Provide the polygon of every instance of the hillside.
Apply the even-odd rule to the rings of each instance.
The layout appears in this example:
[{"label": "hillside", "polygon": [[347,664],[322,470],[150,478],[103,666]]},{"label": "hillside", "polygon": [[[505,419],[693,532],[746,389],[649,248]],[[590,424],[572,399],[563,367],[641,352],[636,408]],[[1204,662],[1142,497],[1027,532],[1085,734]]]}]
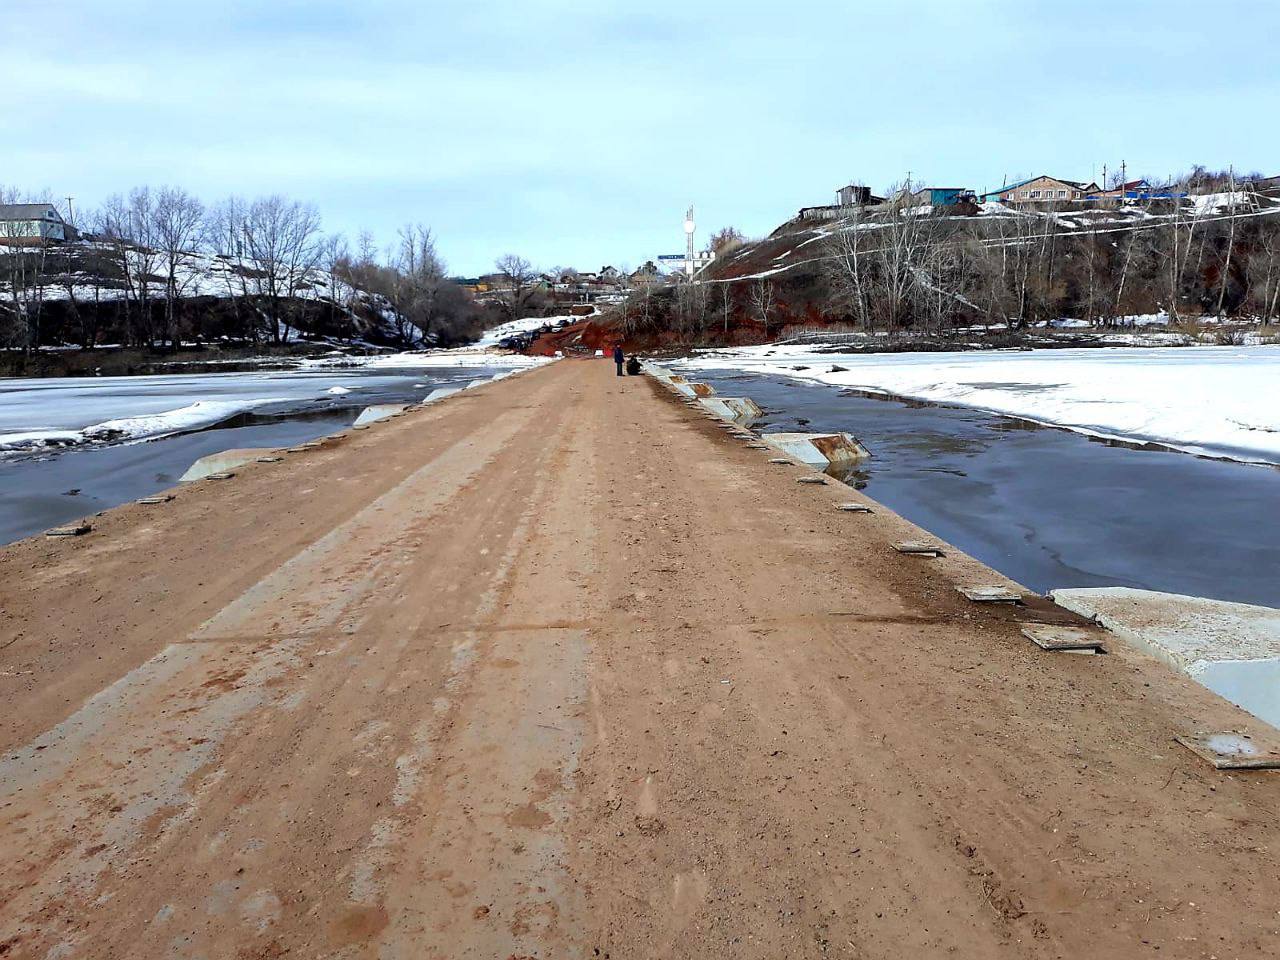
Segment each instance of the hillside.
[{"label": "hillside", "polygon": [[1195,324],[1208,317],[1220,322],[1266,324],[1280,316],[1280,198],[1239,190],[1138,205],[1008,206],[995,202],[944,207],[894,205],[855,207],[830,220],[791,219],[765,238],[740,244],[713,261],[696,283],[635,296],[613,318],[633,343],[761,343],[785,336],[835,330],[898,338],[949,338],[1054,327],[1107,328],[1132,325],[1136,316],[1176,326]]},{"label": "hillside", "polygon": [[[456,282],[425,270],[407,273],[396,267],[342,257],[322,258],[318,248],[296,266],[281,257],[271,268],[255,260],[198,250],[183,251],[172,259],[139,244],[102,238],[38,246],[0,246],[0,375],[49,375],[90,371],[141,372],[154,360],[168,360],[180,354],[215,352],[219,361],[266,354],[309,352],[307,344],[364,351],[449,346],[472,340],[483,327],[484,312]],[[317,266],[324,258],[332,269]]]}]

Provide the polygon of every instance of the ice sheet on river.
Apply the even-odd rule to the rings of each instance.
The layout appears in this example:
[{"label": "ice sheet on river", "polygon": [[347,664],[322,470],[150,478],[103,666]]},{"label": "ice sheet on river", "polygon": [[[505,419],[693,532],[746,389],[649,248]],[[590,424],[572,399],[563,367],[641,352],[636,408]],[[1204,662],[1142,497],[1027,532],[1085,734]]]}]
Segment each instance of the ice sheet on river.
[{"label": "ice sheet on river", "polygon": [[1270,399],[1280,387],[1280,347],[1113,348],[932,353],[862,354],[817,352],[815,346],[768,345],[699,353],[682,364],[686,369],[736,369],[987,410],[1108,438],[1154,442],[1193,453],[1245,461],[1280,463],[1280,407]]},{"label": "ice sheet on river", "polygon": [[76,430],[35,428],[18,432],[0,433],[0,451],[26,450],[76,445],[97,442],[118,442],[155,438],[219,423],[237,414],[267,404],[281,402],[286,398],[274,397],[229,400],[201,400],[173,409],[153,414],[111,419]]}]

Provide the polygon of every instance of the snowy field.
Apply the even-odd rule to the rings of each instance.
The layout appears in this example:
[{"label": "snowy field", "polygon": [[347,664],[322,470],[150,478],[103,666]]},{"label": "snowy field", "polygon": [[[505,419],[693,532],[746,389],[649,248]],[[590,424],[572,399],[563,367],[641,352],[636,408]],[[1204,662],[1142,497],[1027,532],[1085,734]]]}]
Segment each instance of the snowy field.
[{"label": "snowy field", "polygon": [[1192,453],[1252,462],[1280,463],[1280,346],[1155,348],[1115,348],[939,353],[865,354],[816,353],[814,347],[765,346],[702,352],[675,365],[685,370],[728,369],[780,376],[986,410],[1108,438],[1155,442]]}]

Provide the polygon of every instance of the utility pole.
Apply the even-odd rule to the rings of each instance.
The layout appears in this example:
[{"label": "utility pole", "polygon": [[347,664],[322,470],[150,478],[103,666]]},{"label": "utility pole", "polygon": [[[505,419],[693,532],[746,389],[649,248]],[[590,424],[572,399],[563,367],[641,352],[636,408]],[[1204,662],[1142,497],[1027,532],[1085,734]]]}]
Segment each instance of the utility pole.
[{"label": "utility pole", "polygon": [[68,214],[68,222],[74,226],[73,197],[68,196],[66,197]]}]

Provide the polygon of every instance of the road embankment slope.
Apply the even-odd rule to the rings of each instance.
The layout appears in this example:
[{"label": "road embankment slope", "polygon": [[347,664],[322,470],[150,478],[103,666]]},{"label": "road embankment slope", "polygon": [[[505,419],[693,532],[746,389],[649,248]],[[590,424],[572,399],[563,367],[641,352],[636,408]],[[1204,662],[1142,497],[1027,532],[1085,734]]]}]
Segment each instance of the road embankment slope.
[{"label": "road embankment slope", "polygon": [[25,541],[0,550],[0,855],[0,955],[7,957],[581,957],[1082,957],[1263,955],[1274,943],[1280,890],[1275,821],[1280,778],[1215,771],[1170,741],[1178,732],[1239,726],[1243,715],[1163,664],[1112,643],[1110,656],[1048,655],[1022,638],[1012,612],[965,602],[955,584],[1000,579],[962,555],[930,560],[896,554],[888,544],[924,534],[890,512],[840,513],[848,489],[795,483],[802,468],[776,465],[641,378],[614,378],[611,363],[566,361],[450,398],[273,464],[248,464],[231,479],[181,488],[173,502],[108,511],[85,538]]}]

